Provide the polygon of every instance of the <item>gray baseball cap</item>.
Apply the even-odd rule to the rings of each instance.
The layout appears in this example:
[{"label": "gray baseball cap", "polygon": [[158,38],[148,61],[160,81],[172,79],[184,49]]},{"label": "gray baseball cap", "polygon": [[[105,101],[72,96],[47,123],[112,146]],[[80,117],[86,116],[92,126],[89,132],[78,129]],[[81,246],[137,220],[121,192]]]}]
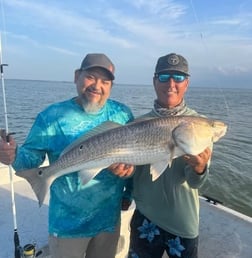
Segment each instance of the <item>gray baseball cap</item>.
[{"label": "gray baseball cap", "polygon": [[113,80],[115,79],[114,74],[115,69],[114,65],[110,59],[104,54],[98,53],[92,53],[86,55],[81,64],[80,70],[86,70],[90,68],[96,67],[100,67],[106,70],[110,76],[111,80]]},{"label": "gray baseball cap", "polygon": [[160,73],[168,71],[175,72],[179,72],[184,74],[188,76],[190,76],[189,74],[188,63],[186,59],[183,56],[173,53],[166,55],[159,58],[156,65],[155,72],[156,73]]}]

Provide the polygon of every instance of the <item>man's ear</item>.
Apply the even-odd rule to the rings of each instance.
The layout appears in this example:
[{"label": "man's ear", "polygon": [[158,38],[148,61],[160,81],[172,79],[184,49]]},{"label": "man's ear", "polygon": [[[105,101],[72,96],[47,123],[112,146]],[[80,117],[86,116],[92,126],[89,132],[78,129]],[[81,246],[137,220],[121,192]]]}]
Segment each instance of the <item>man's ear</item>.
[{"label": "man's ear", "polygon": [[155,76],[153,76],[153,84],[155,87],[155,80],[156,80]]},{"label": "man's ear", "polygon": [[186,90],[188,88],[189,84],[189,78],[187,78],[186,85]]},{"label": "man's ear", "polygon": [[78,69],[76,69],[74,75],[74,83],[76,83],[78,79],[80,72],[80,70]]}]

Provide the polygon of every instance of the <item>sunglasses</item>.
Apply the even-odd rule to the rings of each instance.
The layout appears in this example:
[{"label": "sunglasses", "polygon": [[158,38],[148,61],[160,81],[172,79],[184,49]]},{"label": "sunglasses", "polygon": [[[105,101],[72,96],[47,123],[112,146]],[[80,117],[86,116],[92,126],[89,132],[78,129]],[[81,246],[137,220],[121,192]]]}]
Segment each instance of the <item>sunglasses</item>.
[{"label": "sunglasses", "polygon": [[159,82],[163,83],[165,82],[167,82],[172,78],[175,82],[180,83],[178,82],[183,82],[187,77],[186,75],[176,74],[155,74],[155,78],[158,78]]}]

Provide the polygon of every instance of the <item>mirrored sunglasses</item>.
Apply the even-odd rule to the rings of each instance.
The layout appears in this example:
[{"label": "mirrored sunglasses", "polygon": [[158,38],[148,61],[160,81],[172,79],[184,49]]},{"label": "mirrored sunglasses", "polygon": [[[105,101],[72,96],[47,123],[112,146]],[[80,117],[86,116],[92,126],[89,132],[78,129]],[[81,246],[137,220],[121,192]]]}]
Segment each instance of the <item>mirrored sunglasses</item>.
[{"label": "mirrored sunglasses", "polygon": [[155,77],[158,78],[159,82],[168,82],[170,79],[171,78],[176,82],[183,82],[187,77],[186,75],[176,74],[156,74]]}]

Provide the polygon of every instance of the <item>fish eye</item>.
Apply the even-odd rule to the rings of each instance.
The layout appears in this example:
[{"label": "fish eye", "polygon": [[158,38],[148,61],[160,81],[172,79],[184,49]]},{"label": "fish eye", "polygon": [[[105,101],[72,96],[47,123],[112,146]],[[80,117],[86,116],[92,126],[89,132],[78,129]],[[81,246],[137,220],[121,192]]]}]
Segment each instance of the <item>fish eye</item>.
[{"label": "fish eye", "polygon": [[38,173],[39,176],[43,175],[43,171],[41,170],[39,170]]},{"label": "fish eye", "polygon": [[80,145],[79,149],[82,150],[83,149],[83,145]]}]

